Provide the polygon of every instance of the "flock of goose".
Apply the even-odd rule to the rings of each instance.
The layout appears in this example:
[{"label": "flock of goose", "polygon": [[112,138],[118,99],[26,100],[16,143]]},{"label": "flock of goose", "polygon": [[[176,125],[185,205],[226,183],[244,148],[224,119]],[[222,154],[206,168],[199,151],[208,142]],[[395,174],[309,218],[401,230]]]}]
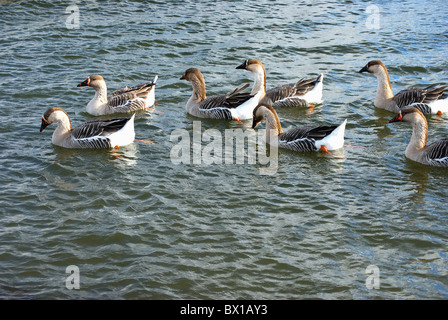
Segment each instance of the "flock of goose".
[{"label": "flock of goose", "polygon": [[[193,92],[186,104],[186,112],[200,118],[223,119],[240,121],[252,119],[252,129],[261,121],[266,121],[266,143],[276,142],[279,147],[301,152],[321,150],[325,152],[342,148],[344,144],[345,129],[347,120],[338,125],[313,126],[299,127],[283,132],[276,110],[281,107],[304,107],[322,103],[323,74],[311,79],[301,79],[295,83],[287,84],[266,90],[266,73],[263,64],[255,59],[249,59],[235,68],[250,71],[254,77],[254,84],[250,92],[243,92],[249,85],[247,84],[229,93],[206,97],[204,76],[197,68],[187,69],[180,79],[191,82]],[[95,95],[86,107],[88,113],[95,116],[115,114],[132,113],[132,117],[106,120],[93,120],[72,128],[69,116],[63,109],[52,107],[47,110],[42,117],[41,132],[49,125],[56,122],[57,126],[52,137],[52,143],[65,148],[117,148],[135,142],[134,119],[136,112],[147,110],[155,104],[155,88],[158,77],[149,82],[133,87],[126,87],[108,94],[105,79],[99,75],[91,75],[77,87],[88,86],[95,89]],[[432,85],[425,88],[410,88],[400,91],[394,96],[386,66],[380,60],[372,60],[358,72],[367,72],[376,76],[378,83],[375,106],[398,114],[388,122],[410,122],[414,130],[405,152],[407,158],[427,165],[448,167],[448,139],[441,139],[427,145],[428,128],[426,115],[448,113],[448,93],[444,93],[447,86]]]}]

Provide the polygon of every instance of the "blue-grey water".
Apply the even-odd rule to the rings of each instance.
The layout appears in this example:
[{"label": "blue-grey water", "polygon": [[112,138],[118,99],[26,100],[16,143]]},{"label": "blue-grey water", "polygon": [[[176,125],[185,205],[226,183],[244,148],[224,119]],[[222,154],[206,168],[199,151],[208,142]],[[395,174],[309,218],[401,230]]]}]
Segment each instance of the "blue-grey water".
[{"label": "blue-grey water", "polygon": [[[448,7],[445,0],[419,1],[290,1],[0,1],[0,210],[0,299],[448,299],[448,212],[447,208],[448,170],[417,165],[403,155],[412,131],[405,123],[387,123],[395,115],[373,107],[377,81],[372,75],[357,73],[369,60],[380,59],[388,66],[394,93],[406,87],[448,82]],[[276,174],[260,175],[261,164],[174,164],[169,154],[177,141],[169,138],[176,128],[191,133],[196,118],[187,115],[184,106],[191,94],[190,83],[179,80],[186,68],[197,67],[204,73],[208,95],[228,92],[253,80],[251,73],[234,68],[249,58],[259,59],[266,67],[268,88],[324,73],[324,103],[313,108],[277,109],[282,125],[338,124],[347,118],[346,145],[342,159],[320,153],[304,154],[280,151]],[[94,118],[84,111],[95,90],[75,87],[90,74],[102,74],[111,90],[148,81],[158,74],[155,108],[136,114],[136,138],[153,141],[152,145],[138,142],[115,151],[68,150],[51,145],[52,125],[40,134],[40,118],[47,107],[62,107],[75,125]],[[448,135],[448,115],[429,116],[429,142]],[[242,125],[231,121],[201,120],[202,131],[246,128],[250,121]],[[77,266],[80,278],[73,277],[78,289],[66,283],[68,266]]]}]

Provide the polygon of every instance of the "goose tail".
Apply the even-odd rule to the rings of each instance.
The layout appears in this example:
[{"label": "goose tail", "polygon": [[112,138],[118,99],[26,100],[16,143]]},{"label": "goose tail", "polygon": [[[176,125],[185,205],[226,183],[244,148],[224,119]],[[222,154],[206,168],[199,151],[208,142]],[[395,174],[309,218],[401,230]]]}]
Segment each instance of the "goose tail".
[{"label": "goose tail", "polygon": [[153,78],[152,84],[155,85],[158,79],[158,75],[155,75],[154,80]]},{"label": "goose tail", "polygon": [[328,150],[334,150],[341,149],[344,145],[345,135],[345,131],[347,122],[346,118],[342,123],[331,132],[328,136],[321,140],[321,142],[319,146],[318,145],[319,149],[321,145],[325,146]]},{"label": "goose tail", "polygon": [[124,146],[132,143],[135,139],[135,133],[134,124],[135,114],[133,114],[130,119],[126,122],[122,128],[109,136],[109,137],[112,147],[120,146]]},{"label": "goose tail", "polygon": [[308,103],[313,104],[318,104],[322,103],[323,89],[323,81],[324,75],[322,72],[316,79],[314,82],[315,84],[314,88],[312,89],[303,96],[303,99],[307,101]]}]

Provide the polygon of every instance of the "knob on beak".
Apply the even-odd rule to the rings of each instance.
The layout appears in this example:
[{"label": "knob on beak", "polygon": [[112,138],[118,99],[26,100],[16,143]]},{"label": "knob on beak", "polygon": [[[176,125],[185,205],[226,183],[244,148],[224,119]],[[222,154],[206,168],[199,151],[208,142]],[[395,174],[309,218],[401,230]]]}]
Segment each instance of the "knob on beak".
[{"label": "knob on beak", "polygon": [[90,82],[90,78],[87,78],[86,80],[78,84],[77,87],[88,86],[89,86]]}]

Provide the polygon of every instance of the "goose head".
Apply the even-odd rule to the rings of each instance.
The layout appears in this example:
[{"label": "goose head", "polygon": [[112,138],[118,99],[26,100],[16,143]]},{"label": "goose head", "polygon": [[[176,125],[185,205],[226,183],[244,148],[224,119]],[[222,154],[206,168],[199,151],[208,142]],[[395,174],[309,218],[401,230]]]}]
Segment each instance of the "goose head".
[{"label": "goose head", "polygon": [[266,101],[268,99],[264,99],[265,101],[261,101],[253,111],[253,116],[252,129],[254,129],[260,122],[265,121],[268,115],[272,115],[275,118],[277,118],[277,115],[274,109],[268,101]]},{"label": "goose head", "polygon": [[96,89],[105,86],[105,82],[104,78],[100,75],[91,75],[84,81],[78,84],[77,87],[88,86],[95,88]]},{"label": "goose head", "polygon": [[51,107],[50,109],[49,107],[41,118],[42,121],[40,131],[41,132],[48,126],[56,122],[57,122],[68,119],[70,122],[68,114],[62,109],[61,108]]},{"label": "goose head", "polygon": [[413,107],[409,107],[400,111],[397,116],[396,116],[388,122],[390,123],[397,122],[402,122],[415,123],[422,120],[426,121],[426,119],[424,115],[417,109]]},{"label": "goose head", "polygon": [[198,79],[202,79],[203,82],[204,80],[202,73],[196,68],[190,68],[186,70],[180,79],[181,80],[185,80],[191,82],[192,82]]},{"label": "goose head", "polygon": [[369,61],[359,72],[360,73],[367,72],[376,75],[381,72],[385,70],[387,70],[384,64],[379,60],[371,60],[373,61]]},{"label": "goose head", "polygon": [[235,68],[238,69],[239,69],[251,71],[252,73],[261,72],[265,72],[265,69],[263,65],[259,60],[255,59],[250,59],[246,60],[240,65]]},{"label": "goose head", "polygon": [[263,111],[263,109],[265,106],[266,105],[259,104],[253,111],[253,116],[252,129],[254,129],[258,124],[264,120],[265,120],[265,115]]}]

